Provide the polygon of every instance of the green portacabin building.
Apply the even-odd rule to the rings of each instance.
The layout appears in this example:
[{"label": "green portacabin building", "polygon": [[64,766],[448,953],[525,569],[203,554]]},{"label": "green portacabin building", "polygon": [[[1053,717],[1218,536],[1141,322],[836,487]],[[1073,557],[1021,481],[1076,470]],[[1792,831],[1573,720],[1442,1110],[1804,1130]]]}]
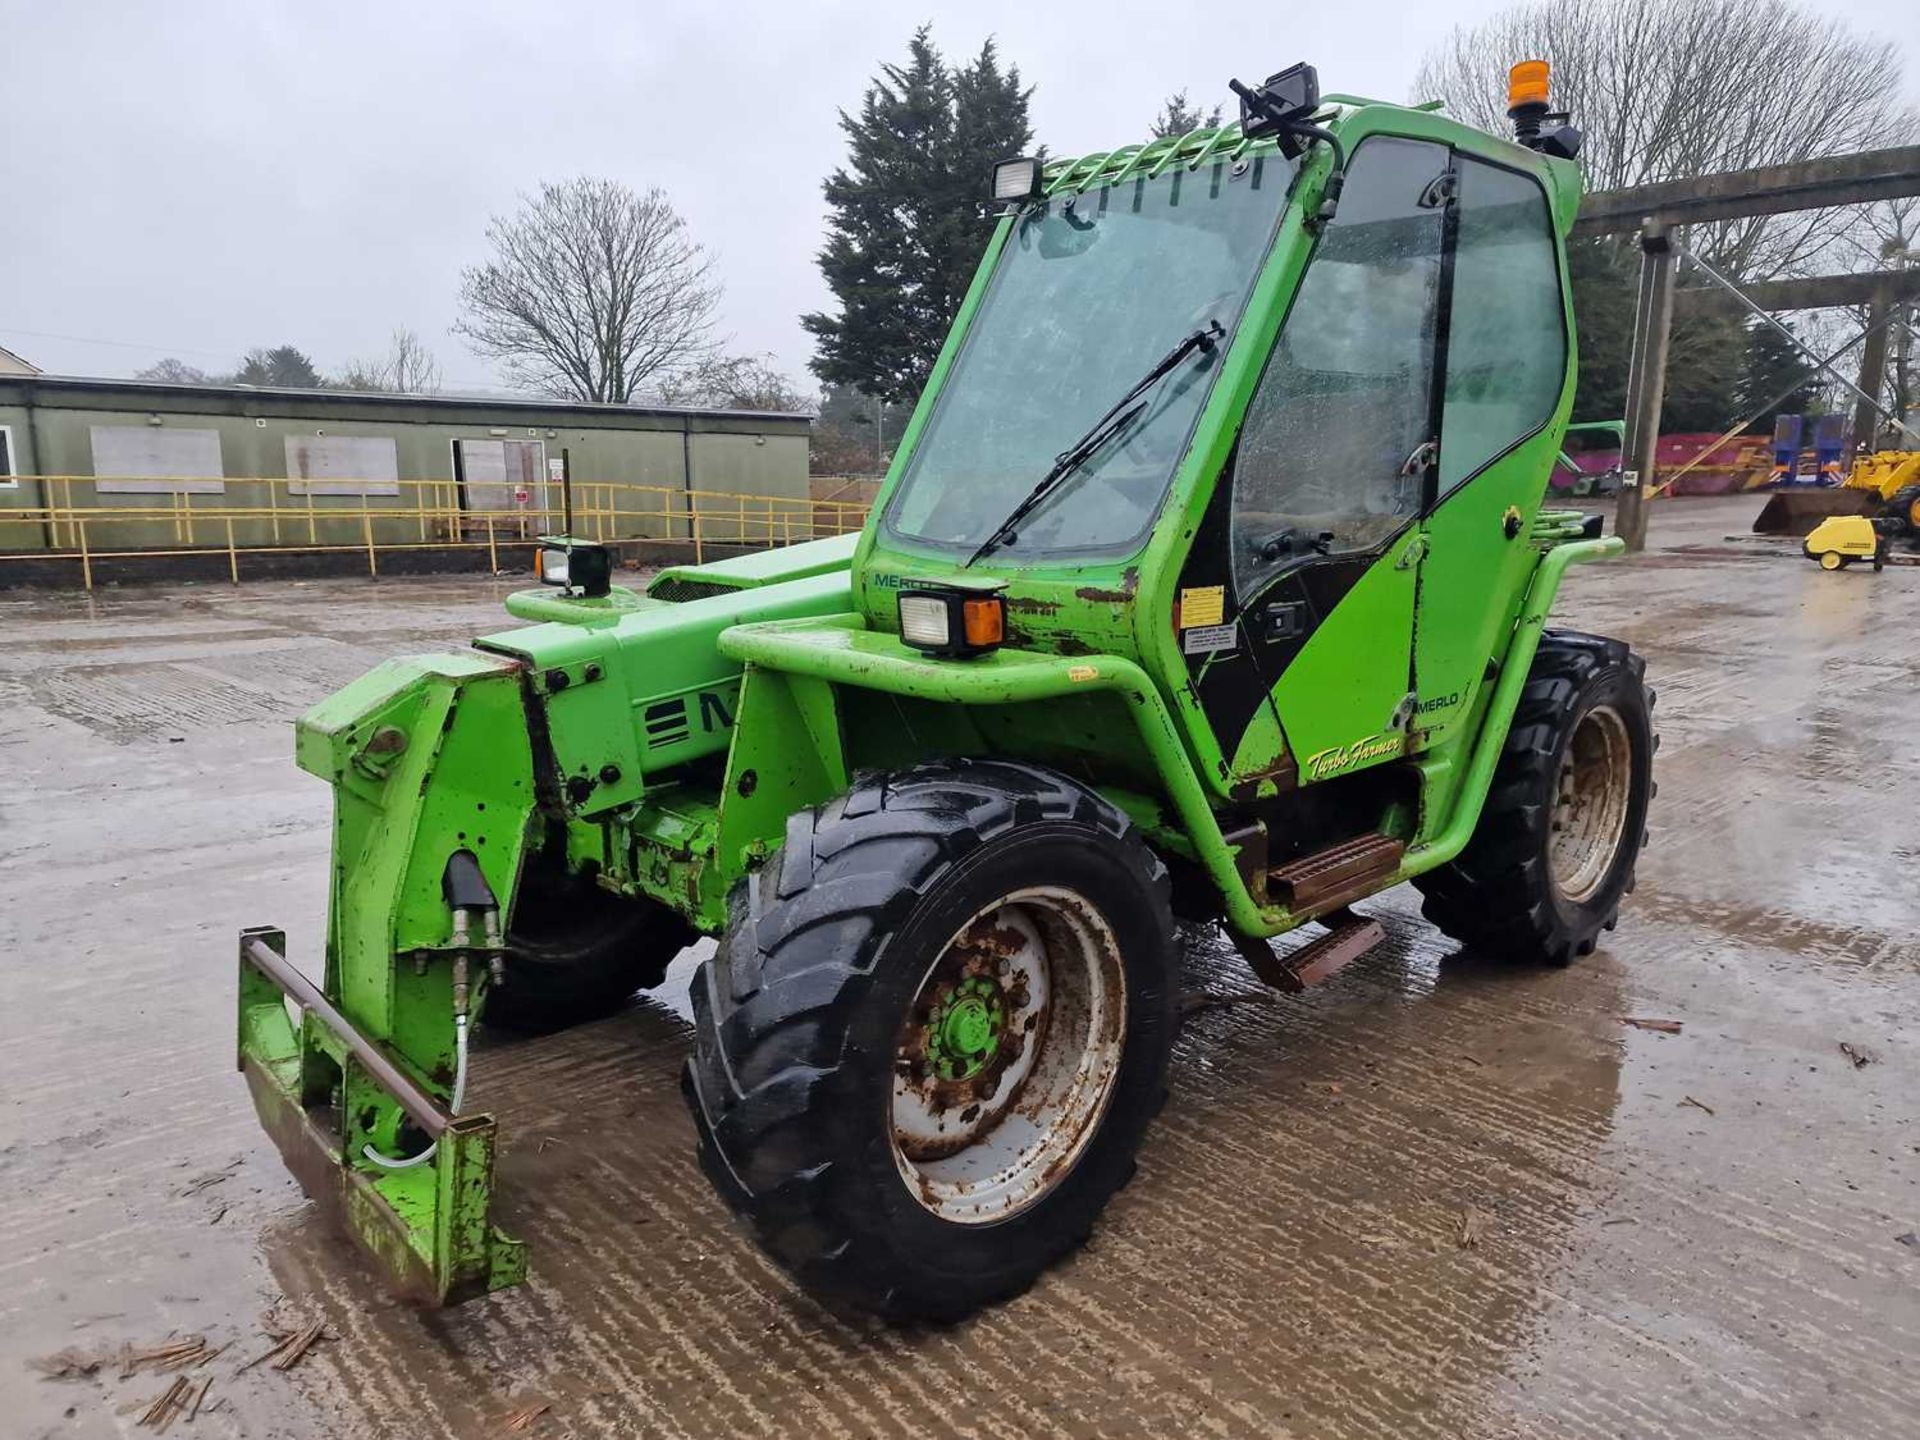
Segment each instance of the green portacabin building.
[{"label": "green portacabin building", "polygon": [[[561,452],[567,452],[578,507],[596,511],[607,539],[687,539],[695,494],[709,511],[801,514],[808,498],[809,415],[505,398],[475,398],[182,384],[0,372],[0,553],[63,552],[75,542],[59,514],[86,513],[96,551],[226,547],[227,521],[183,525],[176,512],[233,516],[233,543],[245,548],[413,543],[423,536],[422,508],[441,511],[435,539],[469,541],[493,528],[510,540],[546,510],[558,511]],[[751,528],[713,540],[750,538]]]}]

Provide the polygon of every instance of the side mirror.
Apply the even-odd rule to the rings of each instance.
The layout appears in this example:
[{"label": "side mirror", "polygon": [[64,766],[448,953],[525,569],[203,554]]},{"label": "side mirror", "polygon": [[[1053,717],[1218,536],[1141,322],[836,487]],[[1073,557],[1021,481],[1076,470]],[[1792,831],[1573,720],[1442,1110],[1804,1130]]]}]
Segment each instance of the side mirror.
[{"label": "side mirror", "polygon": [[1295,114],[1308,113],[1319,106],[1319,93],[1316,70],[1313,66],[1302,63],[1290,67],[1267,79],[1262,87],[1284,111]]},{"label": "side mirror", "polygon": [[1305,120],[1321,104],[1317,73],[1313,66],[1301,62],[1273,75],[1258,87],[1248,87],[1236,79],[1229,81],[1229,87],[1240,99],[1242,133],[1249,139],[1287,135],[1294,123]]},{"label": "side mirror", "polygon": [[607,596],[611,590],[612,552],[604,546],[573,541],[562,537],[543,537],[535,556],[535,574],[543,584],[559,587],[592,598]]}]

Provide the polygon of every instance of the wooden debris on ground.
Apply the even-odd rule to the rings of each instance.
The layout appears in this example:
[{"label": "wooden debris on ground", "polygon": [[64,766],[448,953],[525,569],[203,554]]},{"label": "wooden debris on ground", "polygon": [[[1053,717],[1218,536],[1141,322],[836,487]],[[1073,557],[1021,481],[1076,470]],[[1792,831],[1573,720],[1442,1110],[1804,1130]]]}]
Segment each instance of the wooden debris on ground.
[{"label": "wooden debris on ground", "polygon": [[1638,1029],[1665,1034],[1681,1034],[1683,1029],[1683,1022],[1671,1019],[1661,1019],[1627,1016],[1618,1017],[1621,1023]]},{"label": "wooden debris on ground", "polygon": [[1458,1245],[1462,1248],[1477,1248],[1486,1231],[1486,1215],[1471,1206],[1463,1208],[1457,1235]]},{"label": "wooden debris on ground", "polygon": [[503,1419],[506,1430],[521,1432],[528,1431],[539,1417],[552,1409],[548,1402],[536,1402],[508,1413]]},{"label": "wooden debris on ground", "polygon": [[267,1350],[240,1367],[238,1374],[264,1362],[271,1362],[271,1368],[284,1372],[299,1364],[315,1344],[324,1339],[336,1338],[327,1330],[325,1320],[315,1320],[303,1326],[287,1328],[274,1322],[265,1323],[262,1328],[275,1343]]},{"label": "wooden debris on ground", "polygon": [[150,1405],[137,1422],[139,1426],[154,1429],[162,1433],[187,1409],[191,1395],[200,1388],[187,1376],[179,1376]]},{"label": "wooden debris on ground", "polygon": [[1696,1108],[1711,1116],[1715,1114],[1714,1108],[1689,1095],[1682,1098],[1681,1105]]},{"label": "wooden debris on ground", "polygon": [[138,1350],[129,1345],[119,1353],[121,1379],[129,1378],[142,1370],[175,1371],[206,1364],[226,1349],[227,1345],[210,1347],[202,1335],[193,1335]]},{"label": "wooden debris on ground", "polygon": [[192,1180],[178,1193],[181,1198],[189,1197],[221,1183],[230,1178],[243,1162],[237,1158],[219,1169],[204,1173]]}]

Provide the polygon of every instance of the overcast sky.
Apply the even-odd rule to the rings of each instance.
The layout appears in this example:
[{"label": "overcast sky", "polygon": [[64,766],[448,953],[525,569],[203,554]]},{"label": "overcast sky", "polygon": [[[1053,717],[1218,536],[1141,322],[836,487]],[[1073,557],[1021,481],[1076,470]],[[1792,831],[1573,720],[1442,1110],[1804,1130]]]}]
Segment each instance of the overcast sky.
[{"label": "overcast sky", "polygon": [[[1354,0],[1320,7],[1269,3],[1207,8],[1204,27],[1161,0],[979,0],[900,7],[869,0],[737,0],[722,7],[582,0],[371,3],[258,0],[0,0],[0,30],[9,58],[0,95],[0,343],[54,373],[126,375],[168,354],[213,370],[252,346],[295,343],[325,371],[382,351],[394,325],[411,325],[438,355],[450,389],[497,385],[493,371],[451,336],[459,269],[483,257],[482,226],[538,180],[588,174],[664,189],[717,260],[726,288],[721,325],[738,351],[768,352],[799,378],[812,351],[796,317],[827,302],[814,261],[824,225],[820,181],[844,153],[835,111],[855,107],[878,62],[897,59],[923,18],[949,55],[971,54],[990,34],[1033,86],[1036,131],[1054,153],[1068,154],[1140,139],[1165,94],[1183,88],[1210,103],[1234,74],[1252,80],[1299,59],[1317,64],[1324,88],[1404,99],[1422,51],[1449,28],[1502,7],[1491,1]],[[1912,36],[1913,0],[1831,0],[1820,7],[1881,35]],[[1920,39],[1907,39],[1910,90]]]}]

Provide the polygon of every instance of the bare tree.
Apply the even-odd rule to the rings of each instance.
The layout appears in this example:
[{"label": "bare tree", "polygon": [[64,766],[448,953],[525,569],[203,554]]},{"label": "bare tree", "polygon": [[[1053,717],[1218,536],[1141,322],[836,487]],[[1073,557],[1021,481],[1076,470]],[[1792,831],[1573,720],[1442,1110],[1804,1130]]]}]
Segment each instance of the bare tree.
[{"label": "bare tree", "polygon": [[665,405],[795,413],[806,413],[818,410],[816,401],[802,392],[768,355],[723,356],[715,354],[679,372],[658,388],[658,396]]},{"label": "bare tree", "polygon": [[134,378],[139,380],[179,384],[201,384],[220,383],[218,378],[199,368],[188,364],[174,357],[167,357],[150,366],[136,372]]},{"label": "bare tree", "polygon": [[721,293],[706,251],[687,236],[685,223],[658,188],[639,194],[613,180],[582,178],[562,183],[545,183],[511,216],[494,216],[485,230],[495,258],[463,272],[461,298],[465,313],[453,328],[480,355],[501,361],[509,379],[544,392],[585,401],[628,403],[645,382],[696,362],[711,350],[710,331]]},{"label": "bare tree", "polygon": [[[1477,26],[1457,28],[1425,58],[1415,82],[1420,96],[1444,98],[1452,114],[1496,133],[1507,132],[1505,85],[1508,64],[1523,58],[1546,58],[1553,66],[1554,99],[1587,135],[1581,158],[1589,189],[1607,189],[1905,143],[1916,132],[1915,114],[1901,102],[1901,55],[1892,43],[1855,34],[1842,23],[1783,0],[1595,0],[1573,5],[1537,0],[1503,11]],[[1800,267],[1857,221],[1844,210],[1745,219],[1694,227],[1688,244],[1710,263],[1748,279],[1768,278]]]},{"label": "bare tree", "polygon": [[339,388],[361,391],[429,395],[438,394],[441,388],[441,371],[438,361],[417,334],[404,325],[393,330],[386,356],[377,360],[356,359],[348,364],[334,382]]},{"label": "bare tree", "polygon": [[437,394],[441,387],[441,370],[437,359],[416,333],[403,326],[395,329],[390,341],[387,362],[387,374],[397,392],[412,394]]}]

